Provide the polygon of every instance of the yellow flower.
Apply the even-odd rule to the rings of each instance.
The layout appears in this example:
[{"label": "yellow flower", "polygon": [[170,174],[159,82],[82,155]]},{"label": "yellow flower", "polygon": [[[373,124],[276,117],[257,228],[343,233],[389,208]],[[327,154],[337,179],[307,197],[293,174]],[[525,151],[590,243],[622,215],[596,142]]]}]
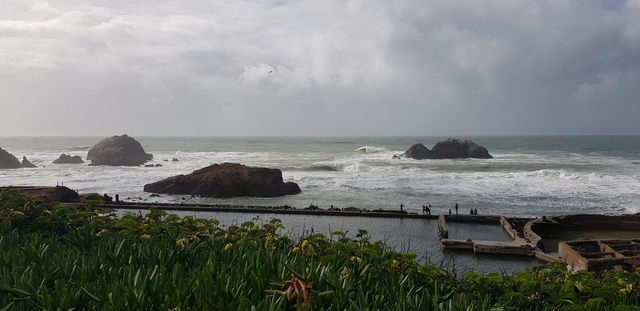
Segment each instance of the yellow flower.
[{"label": "yellow flower", "polygon": [[96,236],[98,236],[98,237],[108,232],[108,230],[104,229],[103,229],[97,233]]},{"label": "yellow flower", "polygon": [[149,234],[145,234],[141,235],[141,238],[149,240],[151,237]]},{"label": "yellow flower", "polygon": [[45,210],[45,212],[44,213],[48,215],[52,215],[53,213],[53,212],[49,210]]},{"label": "yellow flower", "polygon": [[302,243],[301,247],[303,250],[309,246],[309,242],[308,240],[304,240]]},{"label": "yellow flower", "polygon": [[226,240],[229,236],[229,233],[225,233],[224,237]]},{"label": "yellow flower", "polygon": [[395,266],[399,265],[399,261],[394,259],[393,261],[393,265],[397,265]]},{"label": "yellow flower", "polygon": [[536,292],[534,293],[532,293],[528,298],[527,296],[528,301],[532,302],[533,301],[539,300],[543,297],[542,296],[540,293]]},{"label": "yellow flower", "polygon": [[187,240],[187,239],[183,237],[184,238],[177,239],[176,242],[176,246],[183,246],[185,242],[186,244]]},{"label": "yellow flower", "polygon": [[629,283],[625,285],[623,285],[625,286],[618,291],[623,294],[628,294],[632,292],[633,290],[633,284]]},{"label": "yellow flower", "polygon": [[350,260],[352,263],[356,263],[356,261],[359,265],[360,264],[362,263],[362,259],[360,257],[352,256],[350,259]]},{"label": "yellow flower", "polygon": [[346,265],[341,272],[341,276],[348,276],[350,273],[349,269],[347,269]]},{"label": "yellow flower", "polygon": [[229,243],[225,245],[224,250],[226,251],[232,248],[233,244],[231,243]]},{"label": "yellow flower", "polygon": [[270,235],[266,237],[265,242],[265,248],[268,248],[272,246],[273,244],[273,239]]},{"label": "yellow flower", "polygon": [[191,241],[199,242],[197,241],[201,240],[195,235],[191,235],[189,239]]},{"label": "yellow flower", "polygon": [[258,223],[254,223],[254,229],[260,229],[260,224]]},{"label": "yellow flower", "polygon": [[292,253],[296,253],[300,252],[300,248],[299,247],[295,247],[292,249]]}]

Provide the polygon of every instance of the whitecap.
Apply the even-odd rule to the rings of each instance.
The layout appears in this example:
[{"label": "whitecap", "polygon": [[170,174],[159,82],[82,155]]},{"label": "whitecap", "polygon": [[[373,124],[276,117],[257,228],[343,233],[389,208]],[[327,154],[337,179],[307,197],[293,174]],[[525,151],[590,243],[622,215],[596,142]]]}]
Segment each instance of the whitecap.
[{"label": "whitecap", "polygon": [[65,148],[65,150],[77,151],[81,151],[88,150],[92,147],[90,146],[72,146],[74,147]]},{"label": "whitecap", "polygon": [[389,150],[383,147],[371,146],[363,146],[358,148],[357,147],[356,151],[366,153],[375,153],[388,152]]}]

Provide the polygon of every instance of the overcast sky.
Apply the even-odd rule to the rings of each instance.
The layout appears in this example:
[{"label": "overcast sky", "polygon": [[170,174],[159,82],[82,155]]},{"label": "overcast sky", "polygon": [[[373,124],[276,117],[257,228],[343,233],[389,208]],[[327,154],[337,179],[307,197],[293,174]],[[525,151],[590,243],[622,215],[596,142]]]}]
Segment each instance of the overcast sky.
[{"label": "overcast sky", "polygon": [[406,1],[372,0],[229,1],[209,0],[1,0],[0,11],[0,136],[17,135],[192,135],[215,136],[238,135],[312,135],[329,136],[368,135],[640,134],[640,0],[455,0],[428,0]]}]

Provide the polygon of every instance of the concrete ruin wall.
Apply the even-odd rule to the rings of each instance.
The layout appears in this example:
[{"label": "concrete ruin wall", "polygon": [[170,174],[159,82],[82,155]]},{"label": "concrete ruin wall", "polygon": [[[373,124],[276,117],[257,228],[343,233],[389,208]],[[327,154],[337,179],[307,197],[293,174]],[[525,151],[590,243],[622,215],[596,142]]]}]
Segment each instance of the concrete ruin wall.
[{"label": "concrete ruin wall", "polygon": [[586,228],[588,229],[597,228],[605,230],[619,230],[640,231],[640,215],[631,215],[613,216],[601,215],[582,214],[578,215],[569,215],[554,217],[553,219],[557,221],[561,226],[560,230],[567,228]]},{"label": "concrete ruin wall", "polygon": [[562,251],[562,259],[568,263],[570,269],[574,271],[582,270],[593,271],[598,271],[608,269],[633,269],[634,266],[640,264],[640,238],[633,240],[595,240],[565,241],[561,243]]}]

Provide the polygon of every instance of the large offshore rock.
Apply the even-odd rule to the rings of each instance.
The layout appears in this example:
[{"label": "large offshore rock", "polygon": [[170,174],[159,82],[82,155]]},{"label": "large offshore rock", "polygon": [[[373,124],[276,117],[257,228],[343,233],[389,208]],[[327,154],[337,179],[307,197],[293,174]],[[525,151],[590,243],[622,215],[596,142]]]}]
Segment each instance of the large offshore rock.
[{"label": "large offshore rock", "polygon": [[292,182],[283,182],[281,170],[258,167],[250,167],[236,163],[223,163],[209,166],[195,171],[190,174],[175,176],[153,183],[144,186],[144,192],[175,194],[184,194],[224,198],[241,196],[264,197],[274,197],[300,193],[301,191],[298,185]]},{"label": "large offshore rock", "polygon": [[432,149],[431,151],[433,158],[439,159],[458,158],[480,158],[487,159],[494,158],[489,153],[487,149],[477,144],[470,140],[450,138],[445,141],[438,142]]},{"label": "large offshore rock", "polygon": [[127,166],[138,166],[153,158],[153,154],[147,154],[144,150],[139,142],[125,134],[120,136],[114,136],[103,140],[91,148],[88,152],[87,159],[91,161],[91,165]]},{"label": "large offshore rock", "polygon": [[84,162],[80,156],[74,156],[63,154],[60,157],[52,162],[54,164],[80,164],[84,163]]},{"label": "large offshore rock", "polygon": [[493,158],[485,148],[469,140],[463,139],[450,138],[445,141],[439,142],[430,150],[422,144],[416,144],[412,146],[404,153],[400,156],[393,156],[396,157],[404,157],[416,159],[443,159],[466,158],[478,158],[489,159]]},{"label": "large offshore rock", "polygon": [[0,149],[0,169],[11,169],[20,168],[23,166],[22,165],[18,159],[13,155],[6,151],[1,148]]}]

